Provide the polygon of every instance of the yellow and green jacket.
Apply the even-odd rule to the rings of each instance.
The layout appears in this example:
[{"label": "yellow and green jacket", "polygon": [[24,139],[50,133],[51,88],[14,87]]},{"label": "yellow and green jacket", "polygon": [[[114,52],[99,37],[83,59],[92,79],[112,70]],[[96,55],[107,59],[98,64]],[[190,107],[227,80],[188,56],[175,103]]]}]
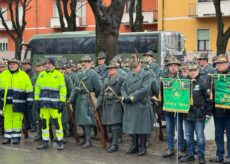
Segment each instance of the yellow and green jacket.
[{"label": "yellow and green jacket", "polygon": [[51,108],[58,109],[59,103],[60,102],[66,102],[66,97],[67,91],[65,82],[64,77],[64,75],[60,72],[54,69],[52,71],[48,72],[44,71],[39,74],[36,82],[35,89],[35,95],[34,100],[37,101],[35,100],[39,101],[39,107],[42,108]]},{"label": "yellow and green jacket", "polygon": [[31,81],[28,75],[24,72],[19,69],[19,70],[13,73],[12,73],[8,70],[6,70],[0,74],[0,110],[4,110],[6,104],[12,104],[13,106],[13,111],[16,112],[26,112],[24,111],[29,110],[32,108],[33,100],[33,89]]}]

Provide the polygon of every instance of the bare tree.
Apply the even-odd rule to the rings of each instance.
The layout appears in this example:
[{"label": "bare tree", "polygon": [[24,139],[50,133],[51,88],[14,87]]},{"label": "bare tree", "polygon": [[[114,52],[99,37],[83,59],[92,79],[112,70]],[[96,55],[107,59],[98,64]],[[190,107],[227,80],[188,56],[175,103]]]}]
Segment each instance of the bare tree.
[{"label": "bare tree", "polygon": [[109,61],[116,55],[117,51],[117,43],[119,34],[119,30],[124,11],[124,8],[126,0],[111,0],[111,2],[109,6],[105,6],[102,1],[103,0],[87,0],[90,5],[95,17],[96,23],[96,54],[100,51],[102,51],[107,52],[107,56],[106,63],[108,64]]},{"label": "bare tree", "polygon": [[[75,31],[77,30],[76,23],[76,11],[77,1],[80,1],[78,0],[56,0],[56,5],[58,10],[59,18],[62,32],[63,31]],[[67,28],[66,28],[64,20],[65,18],[67,23]]]},{"label": "bare tree", "polygon": [[[132,32],[140,32],[144,30],[143,24],[143,20],[144,18],[142,14],[142,0],[137,0],[137,3],[135,7],[135,0],[129,0],[130,4],[129,2],[129,18],[130,22],[129,20],[130,27]],[[136,10],[136,14],[135,23],[134,21],[133,14],[134,16],[134,7]]]},{"label": "bare tree", "polygon": [[227,45],[230,37],[230,26],[228,27],[226,31],[224,31],[224,25],[222,16],[221,7],[221,0],[213,0],[214,5],[216,14],[217,30],[218,31],[217,36],[216,44],[217,48],[217,55],[221,54],[225,54],[226,52]]},{"label": "bare tree", "polygon": [[[31,0],[7,0],[7,6],[8,6],[6,10],[4,10],[0,7],[0,17],[2,21],[2,24],[14,42],[15,46],[15,58],[21,60],[22,47],[21,45],[23,41],[23,34],[27,23],[25,18],[26,16],[26,11],[27,11],[32,7],[29,7]],[[10,29],[10,28],[6,22],[6,21],[3,15],[3,14],[8,11],[9,11],[12,25],[12,29]],[[22,17],[19,17],[19,7],[22,7]]]}]

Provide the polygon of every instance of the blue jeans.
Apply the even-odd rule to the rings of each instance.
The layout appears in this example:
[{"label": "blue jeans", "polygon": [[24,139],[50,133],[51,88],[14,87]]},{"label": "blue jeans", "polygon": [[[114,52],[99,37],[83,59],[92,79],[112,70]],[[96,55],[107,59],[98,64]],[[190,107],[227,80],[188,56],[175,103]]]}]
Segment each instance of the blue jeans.
[{"label": "blue jeans", "polygon": [[193,156],[194,156],[194,130],[197,138],[198,148],[198,153],[199,157],[204,157],[205,155],[205,137],[204,135],[205,121],[197,121],[199,120],[192,121],[188,121],[186,120],[184,121],[185,125],[186,140],[187,144],[187,151],[188,155]]},{"label": "blue jeans", "polygon": [[224,130],[226,130],[227,144],[227,156],[225,157],[230,158],[230,119],[229,117],[223,118],[218,118],[214,117],[215,133],[215,140],[217,149],[216,152],[216,156],[221,159],[223,159],[224,153],[225,153],[224,150]]},{"label": "blue jeans", "polygon": [[[177,127],[178,135],[178,148],[179,150],[183,150],[185,148],[184,143],[184,139],[183,122],[182,115],[178,114],[178,123],[177,122],[177,118],[175,113],[170,112],[166,112],[165,115],[166,125],[167,141],[168,150],[173,150],[174,148],[174,143],[175,131],[175,127]],[[178,128],[177,126],[178,125]]]}]

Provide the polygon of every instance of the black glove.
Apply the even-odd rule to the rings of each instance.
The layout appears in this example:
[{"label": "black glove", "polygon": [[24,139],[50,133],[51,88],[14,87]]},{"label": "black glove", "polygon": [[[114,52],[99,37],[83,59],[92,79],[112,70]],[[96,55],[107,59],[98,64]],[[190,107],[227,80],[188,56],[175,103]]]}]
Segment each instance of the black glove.
[{"label": "black glove", "polygon": [[123,103],[127,104],[132,103],[131,99],[129,98],[131,97],[126,97],[128,98],[124,98]]},{"label": "black glove", "polygon": [[61,113],[62,113],[65,106],[66,105],[65,102],[59,102],[58,107],[58,112]]},{"label": "black glove", "polygon": [[38,110],[36,111],[40,112],[40,104],[39,100],[35,100],[34,102],[34,106],[35,110]]}]

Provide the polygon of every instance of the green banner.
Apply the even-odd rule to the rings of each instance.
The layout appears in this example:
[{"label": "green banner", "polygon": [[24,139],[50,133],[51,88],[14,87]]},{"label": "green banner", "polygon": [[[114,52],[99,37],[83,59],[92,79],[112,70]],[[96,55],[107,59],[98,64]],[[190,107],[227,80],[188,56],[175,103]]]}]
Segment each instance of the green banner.
[{"label": "green banner", "polygon": [[215,74],[214,77],[215,94],[215,107],[221,108],[230,109],[230,74]]},{"label": "green banner", "polygon": [[163,110],[166,111],[172,112],[187,113],[190,107],[190,80],[188,79],[176,79],[168,78],[164,78],[162,79],[163,85]]}]

